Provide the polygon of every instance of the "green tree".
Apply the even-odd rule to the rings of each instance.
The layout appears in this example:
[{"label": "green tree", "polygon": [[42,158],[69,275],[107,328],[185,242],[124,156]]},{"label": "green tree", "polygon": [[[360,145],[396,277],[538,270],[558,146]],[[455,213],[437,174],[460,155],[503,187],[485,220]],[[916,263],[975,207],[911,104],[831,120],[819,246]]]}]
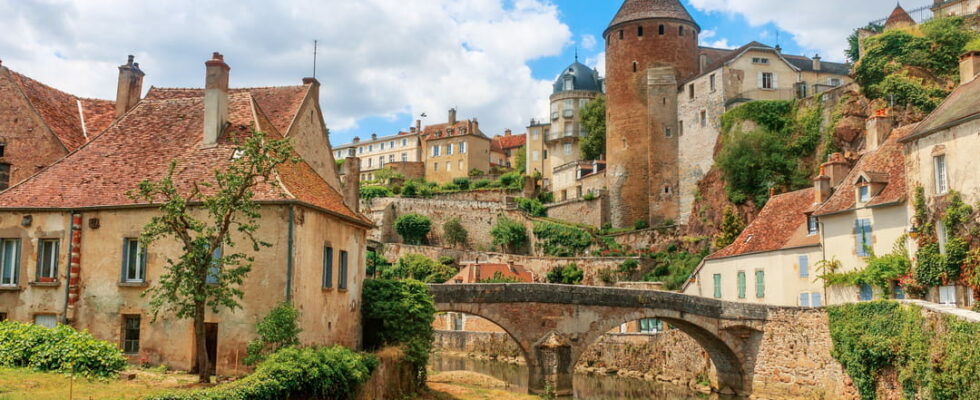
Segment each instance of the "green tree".
[{"label": "green tree", "polygon": [[281,349],[299,345],[298,335],[302,331],[298,324],[299,311],[288,302],[283,302],[271,310],[257,325],[257,332],[259,337],[248,343],[247,350],[247,355],[243,362],[247,365],[254,365],[262,361],[269,355]]},{"label": "green tree", "polygon": [[407,214],[397,218],[394,225],[397,233],[404,239],[405,243],[415,245],[420,245],[424,243],[428,234],[431,229],[431,220],[427,217],[417,214]]},{"label": "green tree", "polygon": [[412,279],[427,283],[444,283],[453,277],[458,272],[454,267],[436,261],[423,255],[417,254],[407,254],[403,256],[390,268],[383,270],[381,275],[383,279]]},{"label": "green tree", "polygon": [[527,172],[526,171],[526,156],[527,146],[525,145],[516,150],[514,157],[515,157],[515,163],[514,167],[516,171],[523,173]]},{"label": "green tree", "polygon": [[600,96],[589,102],[580,110],[581,128],[586,132],[586,136],[581,140],[581,146],[582,158],[588,160],[595,160],[600,159],[605,152],[606,148],[606,101],[604,96]]},{"label": "green tree", "polygon": [[491,230],[491,234],[494,244],[501,247],[506,251],[512,254],[516,254],[526,247],[528,243],[528,239],[527,230],[525,226],[519,222],[505,217],[500,217],[497,222]]},{"label": "green tree", "polygon": [[249,242],[253,252],[272,245],[257,239],[254,235],[259,228],[259,204],[255,202],[253,188],[260,183],[269,182],[276,167],[285,162],[296,162],[291,144],[285,139],[277,140],[253,130],[250,135],[235,140],[240,156],[232,159],[225,168],[213,171],[211,180],[195,182],[188,188],[175,182],[174,178],[177,168],[177,160],[172,162],[166,175],[158,181],[143,180],[128,196],[135,201],[159,205],[159,212],[143,229],[140,240],[145,247],[161,239],[175,239],[184,251],[175,258],[168,258],[166,266],[157,283],[145,292],[150,298],[150,308],[155,321],[160,311],[173,312],[178,319],[193,318],[199,380],[204,384],[210,381],[210,361],[205,346],[204,318],[208,310],[217,314],[222,308],[239,309],[243,292],[239,287],[251,269],[254,258],[248,254],[234,251],[237,244],[231,233]]},{"label": "green tree", "polygon": [[884,30],[884,26],[880,24],[869,23],[865,28],[855,29],[847,39],[849,47],[845,50],[845,54],[848,60],[852,62],[857,62],[860,58],[860,44],[859,31],[863,29],[878,33],[882,32]]},{"label": "green tree", "polygon": [[745,228],[745,223],[741,217],[732,206],[726,206],[724,212],[720,232],[715,236],[714,243],[714,248],[719,249],[726,247],[735,241],[735,240]]},{"label": "green tree", "polygon": [[558,284],[577,285],[581,283],[584,277],[584,271],[578,267],[576,263],[572,263],[565,266],[558,266],[554,267],[548,272],[547,277],[549,283]]},{"label": "green tree", "polygon": [[432,344],[434,331],[432,326],[436,311],[433,298],[425,284],[414,280],[388,280],[368,279],[364,283],[362,314],[364,318],[363,327],[365,346],[369,349],[377,349],[384,345],[399,345],[403,348],[407,360],[415,366],[421,383],[424,383],[425,369]]},{"label": "green tree", "polygon": [[468,233],[464,227],[463,227],[459,218],[453,218],[443,224],[444,239],[446,243],[454,247],[460,246],[464,247],[467,245]]}]

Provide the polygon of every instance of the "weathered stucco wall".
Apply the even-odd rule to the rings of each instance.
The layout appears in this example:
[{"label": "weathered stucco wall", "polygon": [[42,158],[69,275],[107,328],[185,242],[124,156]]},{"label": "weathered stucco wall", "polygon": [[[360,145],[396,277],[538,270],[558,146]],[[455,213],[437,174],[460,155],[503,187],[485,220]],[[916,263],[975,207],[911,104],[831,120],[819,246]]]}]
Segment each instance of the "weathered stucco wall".
[{"label": "weathered stucco wall", "polygon": [[574,199],[562,202],[547,205],[546,208],[548,217],[579,224],[588,225],[598,228],[610,222],[609,215],[609,211],[608,196],[602,195],[592,200]]}]

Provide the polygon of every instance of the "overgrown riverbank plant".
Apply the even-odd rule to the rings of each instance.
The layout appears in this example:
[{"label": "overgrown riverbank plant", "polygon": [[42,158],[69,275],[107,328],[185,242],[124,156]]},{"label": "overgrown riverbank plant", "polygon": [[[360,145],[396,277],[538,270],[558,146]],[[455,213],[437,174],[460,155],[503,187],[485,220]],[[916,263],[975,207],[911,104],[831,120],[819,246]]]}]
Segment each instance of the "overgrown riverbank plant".
[{"label": "overgrown riverbank plant", "polygon": [[0,367],[17,368],[29,368],[39,371],[46,371],[77,375],[90,378],[101,379],[115,378],[127,365],[127,361],[122,352],[116,344],[96,339],[87,332],[80,332],[67,325],[59,325],[54,328],[47,328],[37,325],[8,320],[0,322]]},{"label": "overgrown riverbank plant", "polygon": [[362,304],[364,344],[367,349],[375,349],[388,345],[400,346],[404,350],[407,360],[415,365],[420,383],[424,382],[427,361],[432,345],[434,332],[432,326],[436,312],[434,301],[425,284],[415,280],[370,279],[365,281]]},{"label": "overgrown riverbank plant", "polygon": [[237,146],[236,154],[225,168],[212,171],[210,180],[195,182],[188,186],[177,184],[174,179],[179,163],[173,160],[166,175],[158,181],[144,180],[128,194],[134,201],[158,205],[158,214],[143,228],[140,240],[143,246],[149,246],[157,241],[171,239],[180,243],[183,252],[172,258],[167,258],[164,270],[157,282],[144,293],[150,297],[150,310],[155,321],[161,312],[171,313],[178,319],[192,319],[196,346],[196,367],[202,384],[210,381],[211,363],[205,345],[204,319],[207,312],[218,313],[223,309],[237,309],[244,293],[239,289],[252,266],[255,257],[237,250],[236,242],[243,239],[254,252],[271,245],[253,236],[259,230],[260,206],[254,199],[256,186],[270,181],[274,171],[280,164],[298,161],[288,140],[271,138],[253,129],[249,135],[232,139]]}]

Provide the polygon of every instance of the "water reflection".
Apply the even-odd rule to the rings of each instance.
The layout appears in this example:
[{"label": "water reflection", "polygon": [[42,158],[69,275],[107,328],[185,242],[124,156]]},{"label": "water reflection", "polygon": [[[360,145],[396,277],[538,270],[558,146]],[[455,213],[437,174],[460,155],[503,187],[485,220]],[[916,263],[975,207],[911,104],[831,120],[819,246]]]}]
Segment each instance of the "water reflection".
[{"label": "water reflection", "polygon": [[[628,400],[651,399],[677,400],[710,399],[737,399],[730,396],[708,395],[692,391],[686,388],[662,383],[614,376],[606,376],[583,374],[576,374],[574,380],[575,399],[590,400],[615,400],[624,399]],[[481,360],[445,354],[433,354],[430,358],[431,369],[436,372],[457,371],[464,370],[491,376],[506,383],[508,390],[520,393],[527,393],[527,367],[489,360]]]}]

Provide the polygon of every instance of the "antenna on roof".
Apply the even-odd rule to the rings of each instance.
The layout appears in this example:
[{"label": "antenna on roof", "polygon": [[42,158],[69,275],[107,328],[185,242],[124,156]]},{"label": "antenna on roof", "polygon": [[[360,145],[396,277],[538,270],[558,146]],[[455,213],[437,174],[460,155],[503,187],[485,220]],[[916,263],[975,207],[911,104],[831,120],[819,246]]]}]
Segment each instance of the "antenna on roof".
[{"label": "antenna on roof", "polygon": [[314,39],[314,46],[313,73],[313,78],[316,78],[316,73],[317,53],[318,41]]},{"label": "antenna on roof", "polygon": [[575,52],[575,60],[577,63],[579,58],[578,53],[578,49],[576,45]]}]

